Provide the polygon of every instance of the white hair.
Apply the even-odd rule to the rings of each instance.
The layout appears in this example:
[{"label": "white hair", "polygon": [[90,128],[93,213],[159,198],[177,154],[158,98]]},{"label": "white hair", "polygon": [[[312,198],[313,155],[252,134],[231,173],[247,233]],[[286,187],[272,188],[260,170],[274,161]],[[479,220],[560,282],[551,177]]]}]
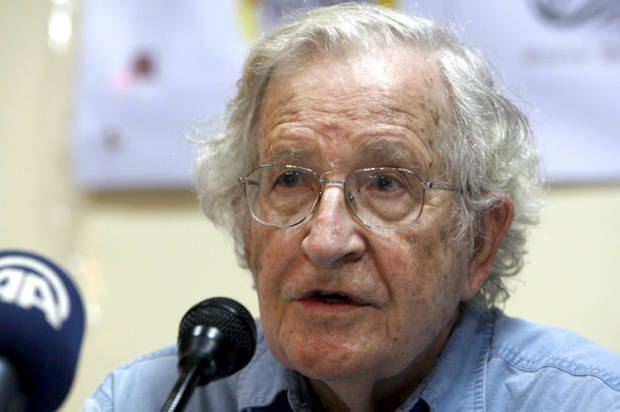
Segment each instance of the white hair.
[{"label": "white hair", "polygon": [[196,187],[202,209],[208,218],[232,233],[240,265],[246,266],[244,254],[244,234],[250,219],[237,178],[245,175],[257,166],[257,116],[265,88],[277,67],[278,73],[302,68],[317,56],[332,56],[352,50],[359,51],[407,46],[427,54],[437,65],[443,79],[449,103],[450,125],[439,145],[447,177],[461,189],[457,209],[460,225],[458,237],[473,255],[478,235],[480,215],[496,205],[498,192],[509,196],[515,207],[515,217],[500,247],[488,278],[472,301],[480,307],[489,307],[502,302],[509,297],[505,279],[518,273],[522,266],[528,226],[537,222],[541,205],[540,198],[542,184],[537,150],[526,117],[498,91],[488,62],[475,50],[461,43],[448,29],[429,19],[411,16],[379,6],[348,3],[335,6],[315,9],[261,37],[252,48],[244,64],[237,95],[227,106],[227,124],[223,132],[205,139],[195,172]]}]

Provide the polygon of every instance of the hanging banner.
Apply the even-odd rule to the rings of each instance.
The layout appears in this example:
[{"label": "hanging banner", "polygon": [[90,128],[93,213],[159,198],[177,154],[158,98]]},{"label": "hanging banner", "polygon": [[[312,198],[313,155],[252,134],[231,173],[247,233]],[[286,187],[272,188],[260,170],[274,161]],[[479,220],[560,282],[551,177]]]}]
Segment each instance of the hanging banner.
[{"label": "hanging banner", "polygon": [[[83,188],[94,190],[190,188],[196,148],[187,138],[196,126],[206,125],[206,130],[216,128],[227,101],[233,96],[243,60],[252,41],[262,32],[273,26],[283,14],[340,1],[300,0],[236,0],[222,2],[179,0],[173,2],[164,0],[89,0],[84,7],[78,62],[73,134],[73,161],[76,180]],[[421,1],[394,0],[372,2],[431,17],[459,28],[464,41],[477,47],[491,60],[505,85],[505,92],[529,117],[543,155],[544,168],[550,183],[620,182],[620,117],[617,113],[620,101],[620,2],[613,0],[585,0],[566,2],[547,0],[523,0],[507,2],[484,0],[451,0]]]}]

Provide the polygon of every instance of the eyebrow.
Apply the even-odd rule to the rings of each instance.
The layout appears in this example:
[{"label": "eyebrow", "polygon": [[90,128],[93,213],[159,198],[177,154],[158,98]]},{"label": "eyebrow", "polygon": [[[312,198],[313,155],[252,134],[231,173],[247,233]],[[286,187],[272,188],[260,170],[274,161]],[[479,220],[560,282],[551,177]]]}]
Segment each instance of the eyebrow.
[{"label": "eyebrow", "polygon": [[312,154],[303,148],[297,146],[287,145],[281,145],[274,147],[272,146],[267,153],[267,156],[260,162],[263,163],[292,164],[299,164],[301,161],[313,156]]},{"label": "eyebrow", "polygon": [[[353,164],[349,165],[354,168],[377,167],[402,167],[420,173],[424,173],[427,169],[420,156],[416,156],[409,145],[396,139],[388,137],[376,137],[363,142],[356,150],[355,156],[351,159]],[[311,167],[320,160],[320,155],[310,147],[306,147],[290,144],[274,144],[265,154],[265,158],[259,163],[285,164],[308,167]]]},{"label": "eyebrow", "polygon": [[382,162],[383,164],[376,164],[373,166],[395,166],[407,168],[416,171],[421,172],[425,169],[419,157],[415,155],[407,145],[401,142],[388,138],[378,137],[363,143],[359,150],[359,158],[366,162],[370,159],[375,162]]}]

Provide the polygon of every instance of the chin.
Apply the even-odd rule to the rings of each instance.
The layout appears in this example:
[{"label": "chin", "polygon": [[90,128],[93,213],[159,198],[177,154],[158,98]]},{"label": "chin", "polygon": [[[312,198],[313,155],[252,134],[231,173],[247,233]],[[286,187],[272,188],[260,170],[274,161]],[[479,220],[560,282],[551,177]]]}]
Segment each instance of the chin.
[{"label": "chin", "polygon": [[366,353],[359,348],[347,346],[341,343],[327,342],[320,339],[309,339],[304,345],[288,348],[285,359],[280,362],[310,378],[324,381],[343,380],[370,374],[377,374],[379,365],[377,361],[377,354],[371,353]]}]

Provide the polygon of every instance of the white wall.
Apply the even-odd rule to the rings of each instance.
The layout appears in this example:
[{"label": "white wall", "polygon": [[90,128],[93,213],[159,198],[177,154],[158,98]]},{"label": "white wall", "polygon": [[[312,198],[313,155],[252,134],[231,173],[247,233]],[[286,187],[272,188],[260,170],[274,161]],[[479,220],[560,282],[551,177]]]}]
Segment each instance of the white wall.
[{"label": "white wall", "polygon": [[557,187],[550,190],[547,197],[547,207],[542,216],[542,224],[533,231],[525,269],[513,283],[516,291],[505,307],[507,312],[543,323],[572,329],[620,353],[620,185],[581,187]]},{"label": "white wall", "polygon": [[[70,270],[79,285],[89,313],[90,320],[73,389],[61,411],[76,411],[109,370],[139,354],[175,342],[179,318],[189,306],[206,297],[224,295],[239,299],[257,315],[257,307],[248,275],[236,266],[229,241],[202,217],[192,194],[183,192],[94,194],[83,193],[72,185],[70,176],[68,126],[72,73],[71,54],[55,54],[48,49],[46,41],[46,21],[49,11],[49,4],[39,0],[5,1],[0,20],[0,185],[0,248],[27,248],[49,256]],[[527,267],[514,285],[516,292],[507,305],[507,312],[548,324],[571,328],[620,352],[620,307],[617,303],[617,294],[620,289],[620,255],[617,251],[620,229],[620,185],[552,188],[548,196],[548,206],[541,226],[533,232]]]}]

